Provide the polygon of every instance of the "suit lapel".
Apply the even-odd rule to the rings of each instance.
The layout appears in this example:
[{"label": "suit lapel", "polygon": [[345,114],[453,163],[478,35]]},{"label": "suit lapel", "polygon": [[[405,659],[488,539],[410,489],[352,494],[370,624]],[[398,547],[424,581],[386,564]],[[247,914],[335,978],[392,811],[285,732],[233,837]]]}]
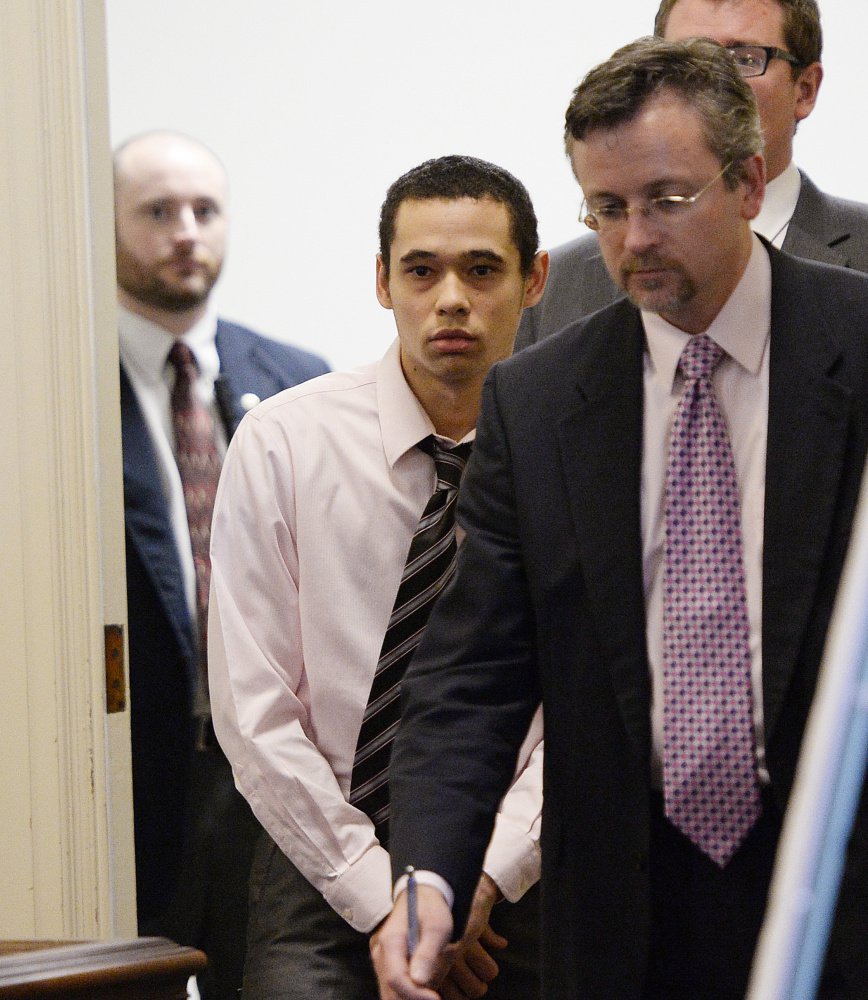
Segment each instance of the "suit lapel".
[{"label": "suit lapel", "polygon": [[848,243],[851,233],[849,226],[838,218],[833,206],[807,176],[802,173],[800,194],[781,249],[798,257],[841,266],[849,267],[851,262],[847,251]]},{"label": "suit lapel", "polygon": [[215,388],[228,440],[249,407],[242,405],[242,398],[249,394],[261,400],[273,395],[292,383],[285,371],[280,368],[260,345],[260,338],[243,328],[218,320],[216,339],[216,345],[220,361],[221,373]]},{"label": "suit lapel", "polygon": [[782,249],[798,257],[840,266],[849,266],[849,260],[846,254],[825,242],[810,232],[802,228],[801,224],[794,217],[790,223]]},{"label": "suit lapel", "polygon": [[220,364],[220,375],[215,385],[215,393],[228,440],[232,437],[245,411],[241,404],[241,397],[247,391],[243,385],[243,376],[238,375],[249,370],[251,363],[249,356],[252,351],[252,345],[239,343],[239,338],[233,336],[222,320],[218,320],[216,343]]},{"label": "suit lapel", "polygon": [[168,506],[162,490],[159,469],[145,421],[126,373],[120,368],[125,523],[128,536],[153,584],[179,644],[190,658],[193,654],[192,626],[184,592],[183,576],[171,527]]},{"label": "suit lapel", "polygon": [[638,312],[625,302],[606,311],[605,318],[582,331],[574,406],[559,426],[559,446],[570,511],[575,524],[583,577],[589,581],[589,599],[626,728],[640,756],[646,759],[650,751],[650,686],[646,650],[640,512],[643,394],[643,335]]},{"label": "suit lapel", "polygon": [[849,391],[834,379],[832,371],[841,354],[826,313],[794,261],[770,249],[773,281],[768,433],[765,498],[763,576],[763,679],[766,734],[771,734],[805,636],[827,546],[844,460],[849,409]]}]

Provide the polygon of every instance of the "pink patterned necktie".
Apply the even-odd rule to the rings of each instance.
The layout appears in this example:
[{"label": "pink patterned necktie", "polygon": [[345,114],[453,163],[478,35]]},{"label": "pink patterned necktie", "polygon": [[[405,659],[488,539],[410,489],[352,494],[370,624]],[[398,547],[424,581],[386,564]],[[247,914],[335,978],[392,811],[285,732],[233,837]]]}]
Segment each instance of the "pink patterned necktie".
[{"label": "pink patterned necktie", "polygon": [[198,622],[198,657],[200,676],[200,688],[197,698],[196,714],[207,714],[207,614],[210,578],[210,532],[214,502],[222,461],[216,446],[214,425],[211,413],[196,395],[195,386],[199,371],[193,353],[187,345],[178,339],[171,348],[167,359],[177,372],[171,396],[171,405],[175,444],[175,455],[183,487],[196,579],[196,602]]},{"label": "pink patterned necktie", "polygon": [[666,549],[664,575],[664,790],[666,814],[672,823],[721,867],[727,864],[754,824],[761,810],[754,749],[749,631],[742,547],[740,505],[734,461],[726,425],[713,391],[711,376],[724,351],[705,335],[693,335],[685,347],[678,364],[686,383],[673,422],[666,481]]}]

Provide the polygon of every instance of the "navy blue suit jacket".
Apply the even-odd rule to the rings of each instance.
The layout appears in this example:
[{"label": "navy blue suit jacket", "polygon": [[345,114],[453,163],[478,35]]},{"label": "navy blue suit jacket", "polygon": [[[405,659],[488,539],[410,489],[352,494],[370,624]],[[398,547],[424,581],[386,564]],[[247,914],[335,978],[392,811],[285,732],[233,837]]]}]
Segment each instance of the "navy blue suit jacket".
[{"label": "navy blue suit jacket", "polygon": [[[190,756],[193,740],[192,697],[196,680],[195,638],[186,602],[180,562],[171,528],[167,501],[162,490],[157,461],[145,421],[124,369],[120,369],[128,611],[135,846],[139,921],[144,922],[160,913],[168,903],[179,872]],[[219,320],[216,341],[221,368],[217,394],[228,438],[243,415],[241,396],[251,392],[262,399],[329,370],[325,362],[314,354],[262,337],[247,328]]]}]

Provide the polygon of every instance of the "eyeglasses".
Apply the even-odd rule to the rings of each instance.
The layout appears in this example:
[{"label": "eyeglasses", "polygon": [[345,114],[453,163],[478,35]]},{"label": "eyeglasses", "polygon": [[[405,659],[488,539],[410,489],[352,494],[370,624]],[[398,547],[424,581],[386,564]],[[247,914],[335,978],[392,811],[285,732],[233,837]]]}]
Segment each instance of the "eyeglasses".
[{"label": "eyeglasses", "polygon": [[633,206],[618,202],[605,202],[599,205],[591,205],[583,200],[579,218],[587,227],[596,232],[608,232],[625,223],[632,214],[637,212],[650,221],[659,225],[675,225],[689,214],[689,210],[716,181],[721,178],[731,165],[731,160],[705,185],[691,196],[675,195],[667,195],[651,198],[640,204]]},{"label": "eyeglasses", "polygon": [[770,60],[779,59],[799,68],[803,68],[804,64],[790,53],[778,47],[770,46],[739,45],[727,47],[727,50],[734,59],[737,67],[742,77],[749,78],[759,77],[765,74]]}]

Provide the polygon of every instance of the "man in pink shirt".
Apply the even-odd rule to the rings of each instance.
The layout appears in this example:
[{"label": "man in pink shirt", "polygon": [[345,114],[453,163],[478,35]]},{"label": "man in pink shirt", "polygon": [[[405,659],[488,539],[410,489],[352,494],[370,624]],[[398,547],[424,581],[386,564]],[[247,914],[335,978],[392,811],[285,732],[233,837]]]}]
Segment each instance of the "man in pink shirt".
[{"label": "man in pink shirt", "polygon": [[[536,219],[525,188],[503,169],[467,156],[447,156],[413,168],[391,186],[381,212],[376,297],[394,315],[399,337],[380,361],[353,371],[329,375],[260,405],[244,419],[226,455],[213,525],[209,669],[215,731],[233,767],[236,781],[264,828],[253,869],[245,994],[258,1000],[371,999],[378,991],[368,952],[370,938],[392,906],[385,785],[357,781],[368,719],[376,714],[380,670],[392,656],[411,652],[425,623],[415,623],[394,649],[389,646],[405,585],[413,585],[407,556],[415,535],[434,526],[432,490],[454,495],[442,485],[441,460],[459,471],[474,435],[482,384],[492,364],[509,356],[522,310],[540,299],[547,274],[547,255],[538,251]],[[445,999],[481,995],[531,998],[537,995],[535,893],[527,891],[538,881],[541,798],[541,724],[538,716],[528,733],[486,857],[470,922],[442,989]],[[359,789],[374,787],[371,806]],[[380,749],[386,740],[374,734],[369,743]],[[415,596],[402,607],[418,610]]]}]

